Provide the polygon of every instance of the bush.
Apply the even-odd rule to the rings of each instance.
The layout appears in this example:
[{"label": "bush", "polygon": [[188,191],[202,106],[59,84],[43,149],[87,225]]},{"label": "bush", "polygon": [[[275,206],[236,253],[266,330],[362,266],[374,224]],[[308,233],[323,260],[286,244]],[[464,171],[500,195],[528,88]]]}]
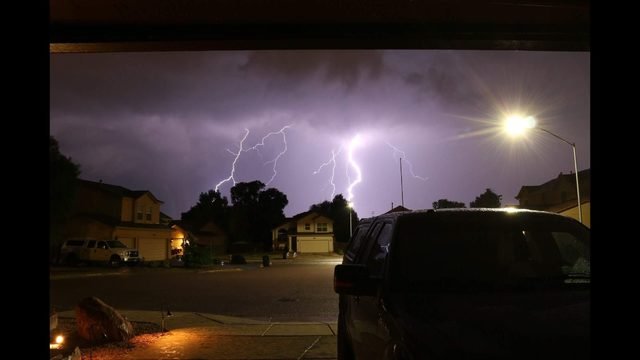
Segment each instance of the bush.
[{"label": "bush", "polygon": [[233,254],[234,255],[230,255],[230,264],[245,264],[247,263],[245,258],[241,255]]},{"label": "bush", "polygon": [[211,246],[185,245],[184,248],[184,255],[183,259],[185,267],[199,267],[214,264],[213,252]]}]

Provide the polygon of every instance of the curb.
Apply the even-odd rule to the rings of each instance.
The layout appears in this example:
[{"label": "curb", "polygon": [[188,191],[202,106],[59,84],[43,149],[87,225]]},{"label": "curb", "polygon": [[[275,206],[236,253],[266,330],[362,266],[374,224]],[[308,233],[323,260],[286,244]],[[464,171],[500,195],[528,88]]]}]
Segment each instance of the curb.
[{"label": "curb", "polygon": [[[124,310],[117,310],[130,321],[155,323],[161,325],[164,320],[165,327],[169,330],[176,330],[186,328],[199,328],[206,329],[219,335],[242,336],[335,336],[337,332],[337,322],[273,322],[215,314],[188,312],[175,312],[168,316],[162,316],[160,312],[156,311]],[[75,318],[75,310],[57,312],[59,318]]]}]

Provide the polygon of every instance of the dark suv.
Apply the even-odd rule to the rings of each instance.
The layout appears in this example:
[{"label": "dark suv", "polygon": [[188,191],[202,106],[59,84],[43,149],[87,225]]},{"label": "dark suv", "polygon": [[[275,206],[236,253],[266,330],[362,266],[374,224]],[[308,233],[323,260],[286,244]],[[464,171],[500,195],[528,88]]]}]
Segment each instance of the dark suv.
[{"label": "dark suv", "polygon": [[590,230],[575,220],[561,215],[539,211],[496,209],[445,209],[385,214],[365,221],[359,224],[345,252],[342,265],[335,266],[334,289],[339,294],[338,359],[510,359],[590,359]]}]

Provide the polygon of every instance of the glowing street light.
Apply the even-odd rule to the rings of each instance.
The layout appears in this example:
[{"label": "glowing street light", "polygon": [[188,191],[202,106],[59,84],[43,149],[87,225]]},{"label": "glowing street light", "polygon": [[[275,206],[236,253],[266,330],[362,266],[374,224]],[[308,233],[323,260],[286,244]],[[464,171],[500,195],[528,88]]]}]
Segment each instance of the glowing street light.
[{"label": "glowing street light", "polygon": [[510,135],[515,136],[519,135],[526,131],[526,130],[535,128],[548,134],[568,144],[572,147],[575,173],[578,210],[579,221],[582,223],[582,214],[580,194],[579,185],[579,181],[575,143],[573,143],[543,128],[537,127],[536,124],[535,118],[531,116],[525,117],[517,115],[511,115],[505,119],[505,129]]},{"label": "glowing street light", "polygon": [[349,215],[350,233],[350,238],[352,235],[352,209],[354,205],[353,202],[349,202],[348,201],[347,206],[349,209]]}]

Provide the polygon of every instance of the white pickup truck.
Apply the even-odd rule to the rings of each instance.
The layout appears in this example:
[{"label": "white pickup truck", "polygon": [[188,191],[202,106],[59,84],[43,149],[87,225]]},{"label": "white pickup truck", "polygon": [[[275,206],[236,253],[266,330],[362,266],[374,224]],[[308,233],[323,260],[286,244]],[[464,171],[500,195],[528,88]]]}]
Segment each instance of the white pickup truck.
[{"label": "white pickup truck", "polygon": [[68,239],[63,244],[61,250],[61,258],[64,264],[75,265],[81,262],[105,262],[111,266],[116,267],[123,263],[130,264],[141,262],[142,260],[139,256],[138,250],[133,248],[129,248],[121,242],[117,240],[76,239]]}]

